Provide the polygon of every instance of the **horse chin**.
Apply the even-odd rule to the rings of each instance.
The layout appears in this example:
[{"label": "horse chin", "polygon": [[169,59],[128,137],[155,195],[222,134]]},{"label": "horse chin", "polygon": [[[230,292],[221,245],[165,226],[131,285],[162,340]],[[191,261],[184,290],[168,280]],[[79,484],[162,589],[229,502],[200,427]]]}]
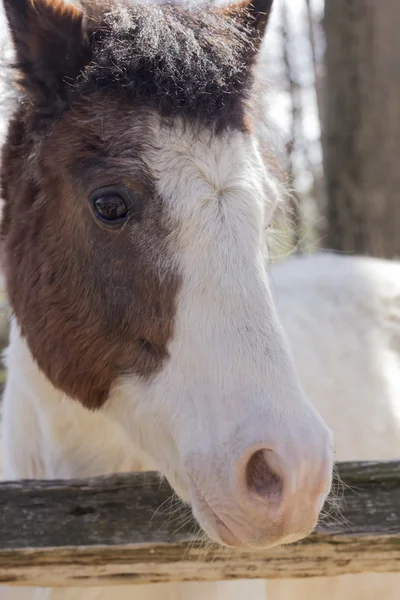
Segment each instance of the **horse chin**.
[{"label": "horse chin", "polygon": [[205,538],[212,543],[217,543],[222,546],[239,548],[243,547],[243,543],[237,538],[215,513],[205,500],[200,499],[197,495],[192,493],[189,486],[181,474],[174,472],[173,474],[169,474],[166,478],[176,494],[184,503],[191,507],[193,516]]},{"label": "horse chin", "polygon": [[190,498],[189,503],[192,509],[193,515],[199,526],[209,540],[222,546],[240,548],[244,545],[212,508],[197,486],[192,485],[189,492]]},{"label": "horse chin", "polygon": [[207,504],[207,509],[200,512],[200,511],[192,507],[193,513],[197,522],[210,541],[226,547],[237,548],[241,548],[245,545],[214,512]]}]

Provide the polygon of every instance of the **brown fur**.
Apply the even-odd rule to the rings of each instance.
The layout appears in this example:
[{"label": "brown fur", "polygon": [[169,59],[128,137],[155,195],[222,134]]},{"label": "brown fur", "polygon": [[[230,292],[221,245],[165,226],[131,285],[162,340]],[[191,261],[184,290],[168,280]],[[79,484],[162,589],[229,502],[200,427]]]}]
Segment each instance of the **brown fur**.
[{"label": "brown fur", "polygon": [[[1,180],[5,204],[1,235],[8,295],[19,326],[38,365],[54,385],[89,408],[99,408],[107,398],[114,380],[120,375],[134,373],[141,377],[151,377],[168,357],[168,342],[173,334],[176,298],[181,280],[172,267],[173,235],[176,225],[168,220],[161,198],[157,197],[155,184],[143,161],[144,151],[154,143],[148,123],[149,111],[169,118],[177,115],[210,127],[210,132],[226,127],[245,128],[244,108],[252,83],[251,65],[267,18],[258,14],[261,5],[269,12],[270,0],[237,9],[230,15],[219,9],[189,10],[168,5],[151,8],[123,0],[102,0],[92,6],[86,19],[78,10],[54,0],[3,0],[15,45],[21,95],[18,110],[12,119],[2,159]],[[92,192],[107,185],[122,185],[140,196],[140,219],[131,219],[124,227],[113,231],[97,223],[88,200]]]},{"label": "brown fur", "polygon": [[[131,372],[146,377],[157,371],[167,356],[167,343],[172,333],[179,278],[170,268],[167,238],[171,231],[166,221],[161,200],[156,196],[151,179],[138,162],[141,151],[139,144],[132,143],[132,124],[139,115],[117,100],[100,94],[97,99],[92,98],[90,106],[78,105],[57,124],[50,135],[42,141],[40,153],[29,163],[32,145],[26,147],[21,124],[22,114],[13,122],[4,154],[2,175],[6,203],[2,230],[8,295],[18,322],[33,354],[40,367],[54,385],[91,408],[98,408],[106,400],[112,383],[118,375]],[[139,222],[130,222],[120,230],[111,231],[100,226],[92,215],[88,197],[92,191],[113,183],[121,183],[139,193],[143,200],[143,212]],[[141,138],[146,139],[145,120],[142,116]]]}]

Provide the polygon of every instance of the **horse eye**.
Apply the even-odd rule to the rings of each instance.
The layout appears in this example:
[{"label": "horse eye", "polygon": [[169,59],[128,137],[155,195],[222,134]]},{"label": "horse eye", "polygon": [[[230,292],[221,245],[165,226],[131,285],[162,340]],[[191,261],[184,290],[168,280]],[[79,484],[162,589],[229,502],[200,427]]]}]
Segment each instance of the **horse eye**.
[{"label": "horse eye", "polygon": [[100,195],[92,199],[95,215],[100,221],[111,224],[116,224],[124,222],[128,216],[128,207],[126,201],[118,194],[113,193],[108,195]]}]

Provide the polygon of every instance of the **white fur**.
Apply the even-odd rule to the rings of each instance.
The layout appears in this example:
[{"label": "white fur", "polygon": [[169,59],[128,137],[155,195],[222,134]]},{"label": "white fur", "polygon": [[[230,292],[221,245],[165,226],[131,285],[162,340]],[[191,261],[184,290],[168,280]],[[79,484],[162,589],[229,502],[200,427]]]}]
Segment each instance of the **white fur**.
[{"label": "white fur", "polygon": [[[270,281],[281,321],[288,335],[301,381],[312,402],[334,432],[336,460],[387,460],[400,458],[400,262],[328,255],[294,259],[272,267]],[[368,574],[325,578],[267,581],[267,600],[400,600],[400,574]]]},{"label": "white fur", "polygon": [[[180,275],[182,283],[178,294],[173,337],[168,347],[169,357],[160,373],[147,383],[131,375],[118,381],[103,411],[123,425],[148,464],[163,472],[181,496],[189,500],[200,523],[210,536],[221,539],[210,520],[208,504],[243,539],[258,539],[271,530],[268,510],[260,504],[260,515],[248,505],[248,494],[239,495],[234,479],[236,464],[251,447],[275,448],[288,466],[288,478],[297,478],[294,492],[287,500],[287,531],[289,536],[305,533],[303,524],[312,523],[321,506],[329,484],[331,466],[329,433],[298,384],[271,298],[264,262],[263,225],[276,204],[277,190],[261,159],[256,142],[248,134],[236,133],[214,136],[209,132],[175,124],[173,129],[162,127],[154,118],[151,138],[158,142],[145,151],[143,159],[153,174],[167,215],[174,225],[171,242],[174,267]],[[322,471],[324,475],[316,482],[315,474]],[[320,496],[310,501],[316,488]],[[264,210],[264,197],[269,207]]]},{"label": "white fur", "polygon": [[[288,335],[297,367],[305,389],[336,434],[336,459],[383,459],[398,458],[400,451],[400,374],[399,370],[400,330],[400,263],[378,260],[323,255],[306,258],[293,259],[271,268],[270,279],[279,314]],[[107,421],[56,395],[33,364],[23,343],[14,332],[8,356],[9,382],[4,405],[4,453],[6,473],[16,469],[27,477],[85,475],[128,468],[125,460],[132,461],[131,468],[136,469],[134,453],[130,454],[130,442]],[[92,600],[201,600],[244,600],[376,600],[377,593],[386,600],[397,600],[400,587],[400,576],[365,574],[327,579],[275,581],[222,582],[213,584],[167,585],[94,589],[38,590],[3,587],[0,600]],[[44,412],[36,405],[35,390],[48,408]],[[49,445],[63,449],[55,455],[49,451]],[[15,453],[18,464],[10,465],[10,456]],[[37,416],[38,407],[42,418],[40,428]],[[6,437],[12,426],[15,436]],[[31,456],[30,464],[26,466],[25,456]],[[104,449],[105,439],[110,440],[108,449]]]}]

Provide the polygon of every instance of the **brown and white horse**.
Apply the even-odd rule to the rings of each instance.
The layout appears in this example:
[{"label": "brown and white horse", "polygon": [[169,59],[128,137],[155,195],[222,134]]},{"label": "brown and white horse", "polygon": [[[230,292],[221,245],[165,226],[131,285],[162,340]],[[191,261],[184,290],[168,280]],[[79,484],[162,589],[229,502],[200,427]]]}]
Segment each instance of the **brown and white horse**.
[{"label": "brown and white horse", "polygon": [[272,1],[256,0],[226,8],[187,9],[171,5],[152,6],[124,0],[88,2],[82,10],[57,0],[3,0],[15,51],[19,96],[3,150],[1,175],[4,204],[1,237],[7,292],[13,315],[3,420],[4,478],[82,477],[125,470],[156,469],[165,475],[181,498],[189,503],[198,522],[212,539],[232,546],[264,548],[301,539],[313,529],[331,484],[332,436],[300,387],[274,307],[264,265],[264,230],[272,218],[280,187],[266,160],[257,133],[256,64]]}]

